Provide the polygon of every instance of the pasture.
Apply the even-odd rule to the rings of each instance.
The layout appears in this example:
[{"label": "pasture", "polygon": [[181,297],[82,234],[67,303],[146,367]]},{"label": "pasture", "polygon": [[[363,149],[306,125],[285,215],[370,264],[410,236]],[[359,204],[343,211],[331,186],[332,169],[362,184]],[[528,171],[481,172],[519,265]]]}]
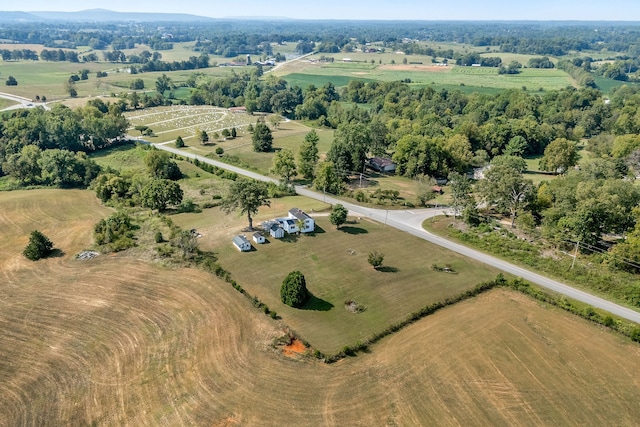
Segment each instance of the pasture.
[{"label": "pasture", "polygon": [[[561,89],[573,83],[570,77],[562,71],[555,69],[522,69],[521,73],[516,75],[498,75],[498,68],[478,67],[462,67],[451,65],[444,67],[432,65],[428,62],[421,64],[403,64],[396,61],[396,64],[383,63],[383,65],[360,62],[338,62],[326,64],[314,63],[307,60],[300,60],[291,65],[280,68],[277,72],[289,83],[305,87],[311,84],[320,86],[330,81],[337,86],[346,86],[350,80],[375,81],[396,81],[409,79],[413,86],[432,85],[436,87],[458,88],[463,91],[477,91],[492,92],[504,89],[519,89],[525,87],[533,91],[543,91]],[[411,57],[412,63],[415,58]]]},{"label": "pasture", "polygon": [[[91,245],[89,220],[108,214],[88,191],[34,190],[0,194],[0,231],[22,236],[42,221],[60,229],[52,237],[66,255],[34,263],[17,258],[15,245],[0,244],[0,259],[9,261],[0,267],[0,399],[4,402],[0,425],[95,425],[99,426],[212,425],[277,426],[294,422],[298,425],[425,425],[437,420],[442,425],[634,425],[639,416],[640,381],[635,373],[640,362],[640,347],[572,315],[542,305],[516,292],[498,289],[440,311],[413,324],[376,344],[370,352],[329,365],[301,356],[287,357],[274,342],[284,335],[285,324],[263,315],[226,283],[194,269],[169,269],[122,254],[85,261],[74,260],[72,254]],[[56,199],[67,203],[51,206]]]}]

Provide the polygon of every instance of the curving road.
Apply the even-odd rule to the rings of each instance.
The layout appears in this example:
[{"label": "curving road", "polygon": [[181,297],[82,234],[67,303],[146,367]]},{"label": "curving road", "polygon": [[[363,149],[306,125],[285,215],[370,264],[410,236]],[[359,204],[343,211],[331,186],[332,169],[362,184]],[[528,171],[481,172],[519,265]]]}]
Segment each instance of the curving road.
[{"label": "curving road", "polygon": [[[572,287],[484,253],[453,242],[424,230],[422,226],[425,219],[442,214],[447,210],[441,208],[406,210],[389,210],[368,208],[343,201],[319,192],[310,190],[303,186],[296,186],[296,191],[301,195],[332,204],[340,203],[346,207],[352,215],[370,218],[450,250],[486,264],[523,279],[587,304],[607,311],[617,316],[640,324],[640,312],[635,311]],[[168,146],[164,144],[154,144],[158,148],[181,156],[199,160],[237,173],[261,181],[278,183],[278,180],[228,164],[191,153]]]},{"label": "curving road", "polygon": [[2,110],[3,111],[25,108],[34,108],[40,106],[46,109],[50,109],[46,103],[40,102],[35,102],[27,98],[11,94],[5,93],[0,92],[0,98],[8,99],[17,103],[17,104],[8,107]]}]

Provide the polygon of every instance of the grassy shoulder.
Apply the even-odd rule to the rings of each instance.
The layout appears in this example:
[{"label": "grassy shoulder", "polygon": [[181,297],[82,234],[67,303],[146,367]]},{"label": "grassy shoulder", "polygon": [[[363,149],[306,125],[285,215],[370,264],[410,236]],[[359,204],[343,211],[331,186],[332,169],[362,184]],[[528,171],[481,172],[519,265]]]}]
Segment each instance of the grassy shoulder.
[{"label": "grassy shoulder", "polygon": [[461,221],[453,218],[440,216],[429,219],[422,225],[426,230],[456,242],[466,245],[548,276],[568,283],[575,287],[595,294],[635,310],[640,310],[640,278],[635,275],[619,271],[609,270],[598,262],[591,262],[588,256],[579,254],[575,263],[572,255],[556,251],[544,245],[539,239],[530,241],[520,238],[506,228],[485,224],[475,228],[463,227]]}]

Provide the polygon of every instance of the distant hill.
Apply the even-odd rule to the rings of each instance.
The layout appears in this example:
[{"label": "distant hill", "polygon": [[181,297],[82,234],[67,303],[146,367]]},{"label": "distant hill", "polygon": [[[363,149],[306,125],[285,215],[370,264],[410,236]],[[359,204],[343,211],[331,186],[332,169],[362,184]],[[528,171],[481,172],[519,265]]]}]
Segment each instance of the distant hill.
[{"label": "distant hill", "polygon": [[32,22],[55,21],[90,22],[129,22],[133,21],[138,22],[156,22],[160,21],[169,22],[193,22],[216,21],[212,18],[188,14],[128,12],[119,12],[102,9],[92,9],[75,12],[61,12],[43,11],[21,12],[6,12],[0,11],[0,22]]}]

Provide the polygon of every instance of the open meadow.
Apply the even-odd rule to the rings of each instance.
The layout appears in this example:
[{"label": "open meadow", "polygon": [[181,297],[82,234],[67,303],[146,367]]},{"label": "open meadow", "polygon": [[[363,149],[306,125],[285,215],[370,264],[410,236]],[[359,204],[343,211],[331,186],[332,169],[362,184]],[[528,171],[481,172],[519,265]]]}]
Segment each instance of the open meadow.
[{"label": "open meadow", "polygon": [[[0,271],[0,397],[0,425],[92,425],[101,426],[212,425],[216,426],[347,425],[424,425],[436,422],[441,425],[634,425],[640,416],[640,381],[635,373],[640,362],[640,346],[557,309],[546,307],[518,293],[500,288],[437,312],[382,340],[367,353],[329,365],[294,353],[286,356],[278,339],[284,335],[286,318],[275,322],[256,309],[227,283],[195,269],[170,269],[123,254],[79,261],[72,254],[91,245],[91,221],[109,213],[86,191],[34,190],[0,194],[0,231],[14,243],[0,245],[0,256],[4,263]],[[33,263],[21,258],[22,239],[37,223],[65,253],[57,257]],[[63,212],[63,204],[76,206]]]},{"label": "open meadow", "polygon": [[[561,89],[574,84],[570,76],[564,72],[556,69],[522,69],[519,75],[499,75],[497,68],[480,67],[440,66],[432,64],[424,58],[417,56],[409,56],[407,64],[402,64],[403,56],[394,59],[395,65],[386,60],[381,63],[376,54],[354,54],[348,63],[338,59],[333,63],[320,63],[317,55],[281,67],[276,72],[290,84],[305,87],[313,83],[317,88],[331,81],[337,87],[348,85],[349,81],[355,79],[365,81],[394,81],[410,79],[412,86],[432,85],[437,88],[443,87],[450,88],[458,86],[461,91],[468,92],[472,91],[489,92],[505,89],[520,89],[524,86],[533,91],[544,91]],[[372,62],[359,56],[371,56]]]}]

